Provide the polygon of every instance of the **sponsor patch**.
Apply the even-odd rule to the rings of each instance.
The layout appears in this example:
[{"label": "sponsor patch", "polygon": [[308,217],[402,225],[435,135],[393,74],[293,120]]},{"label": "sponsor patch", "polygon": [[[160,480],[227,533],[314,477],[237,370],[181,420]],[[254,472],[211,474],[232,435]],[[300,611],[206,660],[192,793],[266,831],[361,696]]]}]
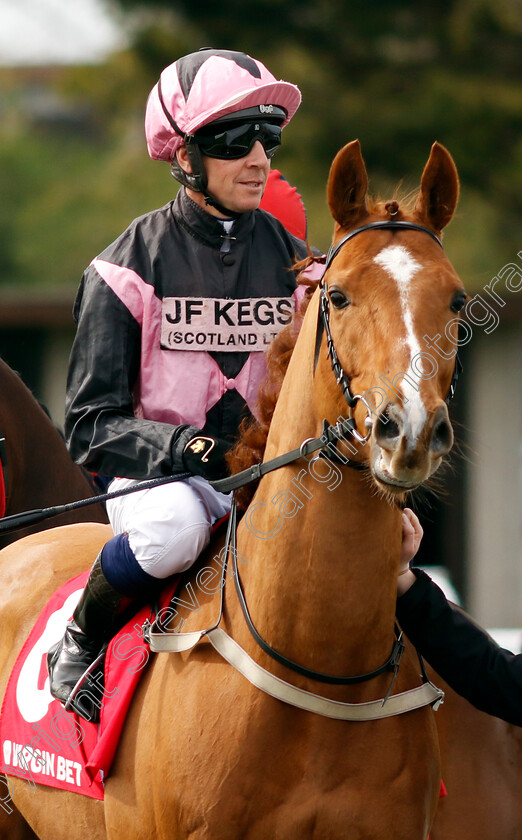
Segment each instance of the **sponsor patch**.
[{"label": "sponsor patch", "polygon": [[[100,800],[104,798],[104,780],[109,774],[132,698],[150,659],[149,649],[143,637],[143,622],[150,617],[150,605],[146,604],[136,613],[110,642],[105,663],[105,674],[99,724],[88,722],[65,710],[61,703],[50,695],[46,659],[49,646],[62,637],[67,621],[72,615],[90,572],[84,572],[66,583],[53,595],[43,609],[21,651],[11,674],[0,714],[0,772],[24,779],[33,790],[36,784],[62,789]],[[10,801],[11,786],[3,784],[0,794],[0,811],[12,812]],[[175,591],[171,585],[161,594],[161,606],[166,610]]]},{"label": "sponsor patch", "polygon": [[177,298],[163,298],[162,311],[161,344],[162,349],[202,351],[248,352],[265,350],[281,330],[290,323],[295,309],[294,297],[229,299],[185,297]]}]

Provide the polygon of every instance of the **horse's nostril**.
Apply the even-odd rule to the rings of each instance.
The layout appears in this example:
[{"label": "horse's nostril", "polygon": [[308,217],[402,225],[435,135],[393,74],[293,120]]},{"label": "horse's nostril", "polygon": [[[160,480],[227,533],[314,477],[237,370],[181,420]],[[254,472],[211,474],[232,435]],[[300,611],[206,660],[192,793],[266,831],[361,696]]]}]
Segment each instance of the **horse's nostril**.
[{"label": "horse's nostril", "polygon": [[382,413],[378,419],[376,425],[376,433],[379,440],[389,440],[394,439],[400,436],[400,428],[396,421]]},{"label": "horse's nostril", "polygon": [[453,435],[450,423],[445,418],[437,423],[433,431],[430,447],[433,452],[445,452],[449,450],[453,443]]}]

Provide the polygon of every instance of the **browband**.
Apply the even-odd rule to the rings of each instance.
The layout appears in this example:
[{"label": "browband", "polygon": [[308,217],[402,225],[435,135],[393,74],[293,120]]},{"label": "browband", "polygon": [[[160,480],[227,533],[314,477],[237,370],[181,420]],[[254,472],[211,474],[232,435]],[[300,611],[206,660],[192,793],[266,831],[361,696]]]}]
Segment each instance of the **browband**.
[{"label": "browband", "polygon": [[393,229],[397,230],[406,229],[427,233],[442,248],[442,241],[433,231],[426,227],[412,222],[385,220],[372,222],[355,229],[346,234],[336,245],[332,245],[329,250],[326,259],[325,272],[328,267],[343,245],[357,235],[368,230],[383,229]]}]

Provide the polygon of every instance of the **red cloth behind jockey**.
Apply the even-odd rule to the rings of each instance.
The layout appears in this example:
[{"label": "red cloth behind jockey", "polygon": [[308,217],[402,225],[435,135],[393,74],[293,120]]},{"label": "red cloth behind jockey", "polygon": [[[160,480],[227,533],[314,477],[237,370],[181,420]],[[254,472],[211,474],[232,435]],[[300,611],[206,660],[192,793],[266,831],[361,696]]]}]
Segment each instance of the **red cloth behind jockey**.
[{"label": "red cloth behind jockey", "polygon": [[278,219],[290,233],[300,239],[305,240],[307,233],[307,221],[305,208],[301,197],[296,188],[290,185],[278,169],[272,169],[269,174],[265,190],[260,204],[260,208],[270,213]]}]

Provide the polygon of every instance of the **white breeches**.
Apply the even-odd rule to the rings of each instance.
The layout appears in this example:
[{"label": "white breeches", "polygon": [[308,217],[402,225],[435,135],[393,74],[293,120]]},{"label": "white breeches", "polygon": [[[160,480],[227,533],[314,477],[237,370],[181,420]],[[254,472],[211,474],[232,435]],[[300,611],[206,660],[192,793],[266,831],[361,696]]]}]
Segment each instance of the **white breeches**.
[{"label": "white breeches", "polygon": [[[218,492],[202,477],[191,477],[186,480],[169,483],[116,498],[107,502],[108,517],[115,534],[128,533],[129,544],[141,568],[151,576],[162,579],[189,568],[209,542],[213,524],[231,510],[232,494],[226,495]],[[116,479],[110,485],[109,492],[123,489],[137,483],[130,479]]]}]

